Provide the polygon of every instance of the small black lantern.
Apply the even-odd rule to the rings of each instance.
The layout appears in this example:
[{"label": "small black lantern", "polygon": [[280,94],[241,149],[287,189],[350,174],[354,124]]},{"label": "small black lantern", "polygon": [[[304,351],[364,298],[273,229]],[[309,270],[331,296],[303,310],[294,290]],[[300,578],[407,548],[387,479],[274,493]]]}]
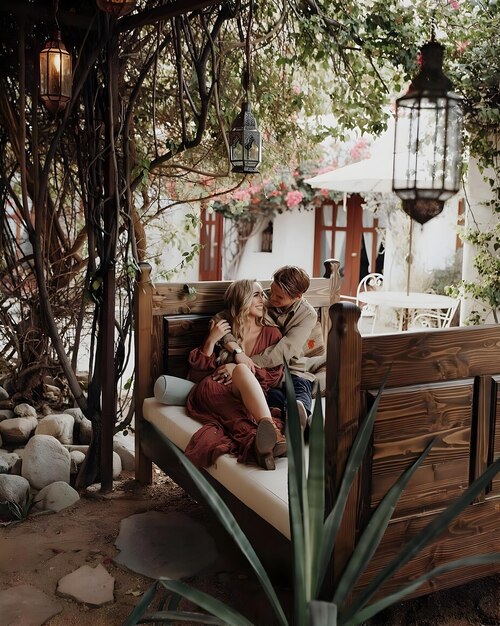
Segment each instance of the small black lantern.
[{"label": "small black lantern", "polygon": [[444,48],[433,39],[421,48],[421,70],[413,80],[406,94],[396,101],[396,116],[393,173],[393,190],[402,200],[403,210],[420,224],[424,224],[443,210],[444,202],[459,191],[461,167],[462,114],[461,98],[452,91],[452,83],[442,70]]},{"label": "small black lantern", "polygon": [[71,98],[72,90],[72,60],[70,55],[61,39],[61,34],[58,29],[54,29],[52,37],[47,40],[39,56],[40,68],[40,96],[48,110],[55,114],[64,109]]},{"label": "small black lantern", "polygon": [[258,173],[258,169],[261,159],[261,135],[257,127],[255,118],[251,111],[250,101],[246,100],[243,103],[241,112],[234,121],[229,134],[229,156],[232,166],[232,172],[237,173]]}]

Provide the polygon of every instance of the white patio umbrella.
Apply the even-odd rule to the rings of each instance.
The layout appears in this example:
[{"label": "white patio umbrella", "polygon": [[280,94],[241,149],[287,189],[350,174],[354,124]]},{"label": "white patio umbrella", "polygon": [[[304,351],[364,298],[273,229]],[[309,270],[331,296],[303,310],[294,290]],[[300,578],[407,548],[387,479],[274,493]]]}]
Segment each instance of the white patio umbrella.
[{"label": "white patio umbrella", "polygon": [[315,188],[334,190],[350,193],[392,193],[392,156],[391,152],[386,152],[369,158],[362,161],[329,171],[303,181]]}]

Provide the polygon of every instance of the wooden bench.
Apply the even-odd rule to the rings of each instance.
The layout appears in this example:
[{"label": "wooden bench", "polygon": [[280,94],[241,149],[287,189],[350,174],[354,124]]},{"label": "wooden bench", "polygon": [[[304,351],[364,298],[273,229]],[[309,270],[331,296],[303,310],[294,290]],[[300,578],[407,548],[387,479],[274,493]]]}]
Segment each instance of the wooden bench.
[{"label": "wooden bench", "polygon": [[[338,284],[325,279],[313,279],[307,298],[320,312],[323,328],[328,331],[325,429],[327,481],[327,503],[332,503],[358,424],[390,365],[391,370],[377,416],[372,445],[352,492],[332,561],[329,587],[343,568],[370,514],[391,484],[437,434],[441,439],[412,479],[401,500],[382,543],[359,584],[363,586],[406,542],[459,494],[500,452],[500,327],[474,327],[361,337],[357,328],[360,310],[351,303],[336,303],[330,309],[330,320],[326,314],[331,298],[338,298]],[[210,317],[221,308],[227,282],[209,282],[186,285],[167,283],[152,285],[149,266],[142,266],[136,289],[136,479],[150,483],[152,461],[197,499],[196,490],[155,429],[143,416],[144,400],[153,395],[154,380],[163,373],[185,376],[187,352],[201,343]],[[480,497],[449,528],[444,535],[418,555],[384,588],[389,591],[436,565],[471,554],[487,553],[500,550],[500,478],[496,478]],[[237,494],[225,488],[207,472],[207,478],[218,489],[263,560],[276,573],[290,573],[290,543],[284,535],[240,501]],[[499,571],[498,564],[457,570],[418,589],[414,595],[452,586]]]}]

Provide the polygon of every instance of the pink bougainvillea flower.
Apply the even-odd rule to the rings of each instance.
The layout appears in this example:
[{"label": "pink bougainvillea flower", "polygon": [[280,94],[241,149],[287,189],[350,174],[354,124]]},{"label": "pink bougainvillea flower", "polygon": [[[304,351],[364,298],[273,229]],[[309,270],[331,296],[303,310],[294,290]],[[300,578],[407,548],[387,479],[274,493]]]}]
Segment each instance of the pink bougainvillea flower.
[{"label": "pink bougainvillea flower", "polygon": [[458,10],[459,8],[459,4],[458,0],[449,0],[449,3],[454,10]]},{"label": "pink bougainvillea flower", "polygon": [[250,198],[250,194],[248,190],[249,189],[238,189],[233,192],[233,199],[240,201],[248,201]]},{"label": "pink bougainvillea flower", "polygon": [[464,41],[458,41],[456,44],[457,51],[460,53],[463,53],[467,48],[470,44],[470,41],[468,40]]},{"label": "pink bougainvillea flower", "polygon": [[303,199],[303,194],[299,191],[289,191],[286,196],[285,203],[286,201],[287,207],[291,209],[299,205]]}]

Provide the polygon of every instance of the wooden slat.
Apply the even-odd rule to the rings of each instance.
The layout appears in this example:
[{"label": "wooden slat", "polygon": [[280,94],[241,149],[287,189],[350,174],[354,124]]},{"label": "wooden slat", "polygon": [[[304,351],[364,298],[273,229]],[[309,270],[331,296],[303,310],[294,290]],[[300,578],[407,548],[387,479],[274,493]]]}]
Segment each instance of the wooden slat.
[{"label": "wooden slat", "polygon": [[164,316],[166,342],[165,347],[165,354],[164,371],[172,375],[182,377],[186,377],[188,372],[188,357],[189,353],[192,349],[201,345],[203,340],[207,333],[210,316]]},{"label": "wooden slat", "polygon": [[[500,375],[492,377],[490,412],[489,416],[490,428],[490,444],[488,458],[489,464],[500,457]],[[492,488],[487,496],[500,496],[500,474],[497,475],[492,482]]]},{"label": "wooden slat", "polygon": [[[398,574],[383,585],[377,595],[381,597],[395,591],[416,578],[422,573],[442,564],[462,557],[492,553],[500,550],[500,500],[483,502],[468,507],[458,518],[454,520],[440,537],[417,554]],[[383,540],[356,586],[359,590],[398,553],[406,543],[432,521],[434,515],[423,515],[390,523]],[[413,597],[438,590],[460,585],[479,577],[487,576],[500,571],[500,562],[491,565],[455,570],[442,577],[424,585],[409,597]]]},{"label": "wooden slat", "polygon": [[[205,314],[212,315],[223,309],[223,296],[231,281],[204,281],[206,282],[178,283],[160,283],[154,286],[153,293],[153,315]],[[313,307],[330,306],[330,280],[323,278],[312,278],[310,287],[304,296]],[[269,286],[270,281],[259,281],[265,289]]]},{"label": "wooden slat", "polygon": [[380,400],[374,431],[370,506],[373,511],[398,477],[419,455],[432,438],[438,439],[430,453],[409,482],[398,504],[393,517],[400,517],[415,513],[443,508],[467,488],[469,480],[471,425],[473,418],[474,380],[464,381],[386,390]]},{"label": "wooden slat", "polygon": [[500,334],[498,326],[483,326],[481,327],[466,327],[437,330],[430,332],[401,333],[397,335],[384,335],[365,337],[363,341],[363,369],[361,383],[363,389],[379,389],[387,368],[391,365],[391,371],[388,381],[388,386],[402,386],[498,373],[500,358]]}]

